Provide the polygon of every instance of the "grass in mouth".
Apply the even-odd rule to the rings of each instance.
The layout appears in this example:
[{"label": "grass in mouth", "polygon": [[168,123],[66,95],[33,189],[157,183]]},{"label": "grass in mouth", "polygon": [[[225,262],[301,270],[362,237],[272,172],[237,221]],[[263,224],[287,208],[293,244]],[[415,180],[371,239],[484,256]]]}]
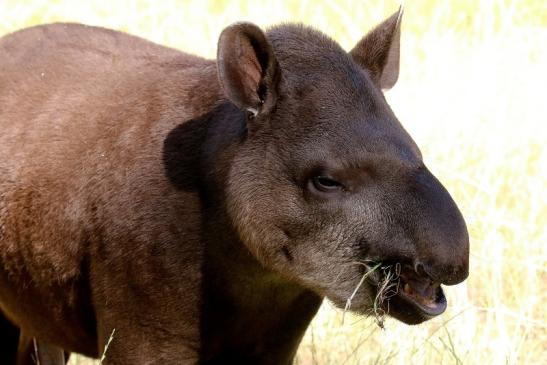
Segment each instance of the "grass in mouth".
[{"label": "grass in mouth", "polygon": [[[378,290],[372,305],[371,314],[375,319],[376,324],[383,329],[385,316],[389,313],[389,298],[397,294],[399,285],[400,264],[388,265],[378,262],[369,263],[367,262],[358,262],[358,264],[366,267],[367,269],[363,274],[360,280],[351,294],[348,298],[345,305],[342,318],[342,323],[344,322],[345,314],[351,307],[353,299],[365,281],[370,275],[379,270],[381,271],[378,283]],[[386,311],[382,308],[385,301],[386,303],[385,307]]]},{"label": "grass in mouth", "polygon": [[[398,263],[392,265],[386,265],[379,267],[382,271],[381,279],[378,283],[378,291],[373,303],[372,313],[376,323],[380,328],[384,329],[384,323],[385,317],[389,312],[389,298],[390,298],[397,294],[399,288],[400,264]],[[382,306],[384,302],[386,302],[385,307],[385,311]]]}]

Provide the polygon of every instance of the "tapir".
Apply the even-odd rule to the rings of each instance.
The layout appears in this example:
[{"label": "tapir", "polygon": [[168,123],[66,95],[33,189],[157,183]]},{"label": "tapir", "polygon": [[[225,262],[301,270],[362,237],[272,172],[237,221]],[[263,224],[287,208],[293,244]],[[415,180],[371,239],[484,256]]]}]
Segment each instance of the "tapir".
[{"label": "tapir", "polygon": [[401,10],[371,29],[348,53],[322,32],[300,24],[283,24],[264,30],[246,21],[228,26],[219,36],[217,60],[205,59],[113,30],[75,24],[51,24],[24,29],[0,38],[0,329],[1,364],[63,364],[70,352],[103,359],[103,364],[291,364],[307,327],[325,298],[339,307],[362,315],[387,316],[415,325],[441,314],[448,307],[442,286],[460,283],[468,276],[469,241],[465,221],[452,197],[424,164],[420,150],[398,120],[382,93],[396,83],[399,74]]}]

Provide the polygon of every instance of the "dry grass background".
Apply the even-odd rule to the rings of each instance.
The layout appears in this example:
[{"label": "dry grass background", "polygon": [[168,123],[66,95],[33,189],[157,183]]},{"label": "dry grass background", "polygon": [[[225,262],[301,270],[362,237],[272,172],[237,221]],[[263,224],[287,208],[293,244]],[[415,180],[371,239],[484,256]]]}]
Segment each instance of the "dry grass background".
[{"label": "dry grass background", "polygon": [[[417,327],[409,327],[391,320],[382,331],[370,319],[347,315],[343,324],[341,312],[326,303],[310,327],[298,353],[296,364],[547,364],[547,230],[547,2],[540,0],[509,0],[461,1],[408,0],[403,25],[401,77],[395,88],[387,94],[388,100],[403,123],[421,147],[427,164],[454,196],[466,218],[472,240],[470,276],[465,283],[447,289],[449,310],[439,318]],[[298,21],[318,27],[349,49],[368,29],[399,7],[396,1],[318,1],[249,1],[102,0],[89,2],[65,0],[0,0],[0,35],[34,24],[56,21],[73,21],[119,29],[171,46],[209,57],[215,54],[217,37],[223,27],[235,21],[249,20],[263,26],[283,21]],[[70,364],[92,364],[90,360],[74,356]]]}]

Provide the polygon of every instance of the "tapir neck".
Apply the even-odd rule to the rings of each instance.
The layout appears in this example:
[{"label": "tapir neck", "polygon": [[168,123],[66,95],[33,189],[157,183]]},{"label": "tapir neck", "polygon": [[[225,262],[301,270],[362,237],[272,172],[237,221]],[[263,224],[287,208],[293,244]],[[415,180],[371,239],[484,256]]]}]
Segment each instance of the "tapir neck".
[{"label": "tapir neck", "polygon": [[244,116],[230,104],[225,104],[222,111],[215,110],[208,121],[208,132],[202,148],[202,197],[204,216],[209,218],[202,223],[202,237],[205,247],[202,269],[202,295],[201,342],[205,347],[200,350],[203,363],[217,363],[290,364],[305,330],[321,304],[321,297],[266,268],[257,261],[239,239],[232,226],[226,211],[223,190],[232,159],[245,132]]}]

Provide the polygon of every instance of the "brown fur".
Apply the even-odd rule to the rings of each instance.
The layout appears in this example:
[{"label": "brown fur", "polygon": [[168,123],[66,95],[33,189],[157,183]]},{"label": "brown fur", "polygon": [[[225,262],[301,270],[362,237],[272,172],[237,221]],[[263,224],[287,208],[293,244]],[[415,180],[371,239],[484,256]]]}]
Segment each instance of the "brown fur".
[{"label": "brown fur", "polygon": [[[310,28],[288,25],[274,28],[265,34],[254,25],[242,23],[227,28],[220,37],[218,63],[172,50],[119,32],[79,25],[61,24],[33,27],[0,39],[0,274],[0,310],[21,332],[22,338],[37,338],[44,354],[55,358],[58,349],[99,357],[112,333],[105,364],[255,363],[291,364],[301,337],[325,295],[341,306],[358,282],[363,269],[350,263],[369,259],[412,263],[440,283],[453,284],[466,278],[468,246],[465,225],[449,195],[423,166],[417,147],[397,121],[381,95],[382,80],[396,80],[398,61],[398,31],[383,32],[391,37],[377,37],[360,59],[381,56],[377,69],[360,68],[336,43]],[[352,193],[352,203],[337,192],[323,193],[310,186],[319,164]],[[392,315],[408,323],[417,323],[429,318],[394,300]],[[367,314],[374,288],[367,287],[352,309]],[[373,175],[388,183],[358,194]],[[399,27],[392,17],[383,27]]]}]

